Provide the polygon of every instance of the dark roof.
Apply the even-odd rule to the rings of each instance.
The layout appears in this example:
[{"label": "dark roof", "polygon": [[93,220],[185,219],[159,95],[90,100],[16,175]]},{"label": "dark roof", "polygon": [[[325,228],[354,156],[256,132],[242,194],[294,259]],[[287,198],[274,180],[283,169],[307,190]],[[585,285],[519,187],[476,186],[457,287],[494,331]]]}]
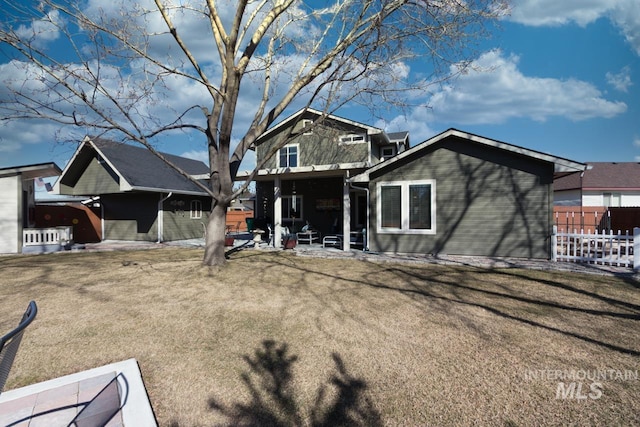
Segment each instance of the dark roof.
[{"label": "dark roof", "polygon": [[403,131],[401,132],[393,132],[387,133],[389,140],[394,141],[402,140],[406,139],[409,133],[408,131]]},{"label": "dark roof", "polygon": [[594,189],[623,190],[640,189],[640,163],[632,162],[588,162],[589,169],[585,170],[582,177],[580,173],[575,173],[559,178],[554,181],[554,190],[557,191],[577,189]]},{"label": "dark roof", "polygon": [[[107,162],[134,188],[146,190],[205,193],[198,186],[169,166],[146,148],[129,145],[99,138],[95,138],[90,140],[102,154]],[[168,160],[190,175],[209,175],[209,169],[203,162],[165,153],[160,153]]]}]

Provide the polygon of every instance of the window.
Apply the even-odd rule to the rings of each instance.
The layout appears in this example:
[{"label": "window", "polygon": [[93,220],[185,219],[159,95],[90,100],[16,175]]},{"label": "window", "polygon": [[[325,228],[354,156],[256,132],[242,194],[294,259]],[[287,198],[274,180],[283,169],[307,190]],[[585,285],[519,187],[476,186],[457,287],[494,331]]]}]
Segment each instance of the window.
[{"label": "window", "polygon": [[363,134],[351,134],[347,135],[343,135],[339,137],[339,142],[342,144],[353,144],[362,143],[366,142],[366,136]]},{"label": "window", "polygon": [[389,147],[382,147],[381,150],[381,158],[383,161],[392,158],[396,153],[395,147],[391,146]]},{"label": "window", "polygon": [[381,182],[377,184],[377,230],[381,233],[429,234],[436,234],[435,211],[436,200],[435,193],[435,180],[421,180],[415,181]]},{"label": "window", "polygon": [[[307,127],[307,126],[311,126],[313,124],[313,120],[309,119],[303,119],[302,122],[302,127],[303,129]],[[303,131],[303,135],[313,135],[313,130],[311,129],[304,132]]]},{"label": "window", "polygon": [[278,167],[282,168],[287,167],[298,167],[298,145],[296,144],[294,145],[288,145],[284,147],[279,150],[278,163]]},{"label": "window", "polygon": [[603,193],[603,199],[605,208],[606,207],[621,207],[621,193]]},{"label": "window", "polygon": [[192,200],[191,203],[190,218],[193,219],[201,219],[202,217],[202,204],[200,200]]},{"label": "window", "polygon": [[293,196],[282,196],[282,209],[281,213],[283,222],[292,222],[301,221],[303,216],[303,200],[301,195],[297,195]]}]

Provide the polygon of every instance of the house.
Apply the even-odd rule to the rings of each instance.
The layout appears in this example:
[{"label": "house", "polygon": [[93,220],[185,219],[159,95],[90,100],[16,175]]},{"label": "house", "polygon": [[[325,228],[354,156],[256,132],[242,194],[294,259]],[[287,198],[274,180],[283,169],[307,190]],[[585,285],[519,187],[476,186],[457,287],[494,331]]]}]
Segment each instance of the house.
[{"label": "house", "polygon": [[574,173],[559,178],[554,181],[554,204],[558,206],[587,206],[610,207],[640,207],[640,163],[634,162],[587,162],[588,168],[581,173]]},{"label": "house", "polygon": [[324,233],[349,233],[350,229],[361,230],[366,227],[368,207],[366,193],[351,187],[347,179],[378,163],[384,161],[409,148],[409,137],[407,132],[389,134],[380,129],[340,117],[331,115],[309,130],[308,125],[322,116],[321,112],[311,109],[302,109],[261,135],[256,144],[256,157],[258,162],[263,162],[274,145],[285,139],[290,139],[290,134],[298,134],[263,165],[256,177],[256,225],[263,227],[272,223],[276,235],[281,235],[283,227],[292,232],[300,231],[307,221]]},{"label": "house", "polygon": [[574,173],[557,178],[554,182],[554,213],[556,224],[561,231],[576,231],[580,230],[591,231],[632,231],[634,227],[640,226],[640,163],[632,162],[588,162],[586,170],[580,173]]},{"label": "house", "polygon": [[41,178],[57,176],[62,172],[55,163],[44,163],[4,168],[0,169],[0,253],[19,253],[23,252],[24,231],[36,227],[35,208],[35,185]]},{"label": "house", "polygon": [[[320,112],[308,111],[297,113],[261,136],[257,144],[257,160],[259,165],[274,143],[292,133],[293,139],[257,174],[258,213],[274,226],[277,235],[279,227],[291,227],[295,230],[307,221],[324,236],[345,236],[363,232],[364,246],[373,251],[395,253],[448,254],[549,258],[552,227],[553,184],[554,174],[585,170],[583,164],[453,129],[448,130],[410,149],[407,133],[388,134],[381,130],[331,115],[310,132],[303,132],[305,120],[314,120]],[[349,249],[352,239],[340,238],[344,249]],[[262,199],[266,208],[261,213]]]},{"label": "house", "polygon": [[[168,165],[155,155],[145,148],[115,142],[99,138],[85,137],[54,185],[54,193],[73,196],[84,196],[91,205],[100,209],[101,230],[99,234],[103,240],[155,241],[159,242],[203,237],[212,199],[203,189]],[[173,155],[161,153],[171,162],[206,185],[210,169],[202,162]]]}]

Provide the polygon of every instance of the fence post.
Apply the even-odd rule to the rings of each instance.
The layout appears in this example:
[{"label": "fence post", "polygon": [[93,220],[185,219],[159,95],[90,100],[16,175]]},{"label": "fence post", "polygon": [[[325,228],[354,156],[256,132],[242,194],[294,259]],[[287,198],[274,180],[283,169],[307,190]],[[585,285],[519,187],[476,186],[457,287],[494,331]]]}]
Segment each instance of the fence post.
[{"label": "fence post", "polygon": [[553,262],[557,262],[557,235],[558,229],[557,225],[554,225],[552,229],[551,242],[551,259]]},{"label": "fence post", "polygon": [[635,272],[640,271],[640,227],[634,227],[633,232],[634,239],[633,240],[633,268]]}]

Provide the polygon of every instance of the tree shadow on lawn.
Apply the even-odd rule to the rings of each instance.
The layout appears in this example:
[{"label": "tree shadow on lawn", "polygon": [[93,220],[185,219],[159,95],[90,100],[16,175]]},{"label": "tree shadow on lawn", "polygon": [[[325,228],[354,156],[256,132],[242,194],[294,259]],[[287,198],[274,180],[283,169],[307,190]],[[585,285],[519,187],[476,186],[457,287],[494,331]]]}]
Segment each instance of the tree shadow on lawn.
[{"label": "tree shadow on lawn", "polygon": [[[404,265],[385,264],[366,260],[362,261],[374,267],[374,272],[361,278],[348,278],[335,273],[310,268],[283,262],[275,257],[270,261],[289,268],[295,268],[302,272],[321,276],[338,281],[401,293],[414,298],[425,298],[429,300],[480,308],[500,317],[567,336],[611,350],[629,355],[640,356],[640,351],[604,341],[577,331],[544,324],[542,320],[525,317],[526,311],[519,311],[517,305],[513,311],[505,309],[504,304],[523,304],[527,307],[545,310],[553,310],[590,316],[597,322],[597,318],[609,318],[629,321],[640,321],[640,305],[571,285],[559,280],[553,280],[554,275],[550,272],[547,279],[529,277],[524,270],[512,269],[486,269],[464,266],[439,266],[433,270]],[[543,298],[520,295],[517,287],[504,287],[500,290],[487,289],[480,284],[478,278],[486,274],[494,274],[522,282],[531,281],[550,288]],[[566,304],[560,294],[553,294],[561,291],[573,293],[584,299],[584,306]],[[591,309],[587,304],[595,302],[607,305],[606,309]],[[384,276],[385,272],[391,274],[399,279],[397,283]]]},{"label": "tree shadow on lawn", "polygon": [[260,348],[255,349],[253,357],[247,355],[243,357],[249,369],[240,376],[251,397],[249,402],[238,402],[227,406],[213,397],[208,400],[209,408],[225,417],[228,421],[223,425],[244,426],[264,426],[285,427],[307,425],[315,427],[344,426],[379,426],[383,424],[380,415],[367,395],[367,384],[365,380],[352,376],[347,370],[342,358],[336,353],[332,354],[335,370],[327,381],[318,390],[307,420],[296,399],[296,392],[293,385],[293,366],[298,360],[298,356],[288,354],[288,344],[265,339]]},{"label": "tree shadow on lawn", "polygon": [[414,295],[480,308],[503,318],[519,322],[574,338],[618,352],[635,356],[640,356],[640,351],[596,339],[573,331],[565,330],[530,319],[518,314],[510,313],[503,309],[490,305],[486,302],[479,302],[472,299],[474,294],[517,303],[522,303],[547,309],[559,309],[563,311],[586,314],[591,316],[615,318],[636,321],[640,321],[640,305],[631,303],[582,289],[557,281],[529,277],[516,271],[499,269],[477,270],[474,274],[496,274],[523,281],[532,281],[547,286],[578,294],[587,300],[592,299],[605,303],[612,306],[611,310],[596,310],[591,308],[568,305],[556,300],[551,296],[547,299],[526,297],[509,293],[512,289],[501,292],[463,283],[440,280],[432,275],[426,275],[409,268],[390,267],[384,270],[393,273],[399,277],[410,278],[426,283],[433,282],[447,286],[452,290],[453,296],[440,295],[432,291],[426,286],[418,286],[414,285],[410,288],[401,288],[380,284],[367,283],[368,286],[393,290]]}]

